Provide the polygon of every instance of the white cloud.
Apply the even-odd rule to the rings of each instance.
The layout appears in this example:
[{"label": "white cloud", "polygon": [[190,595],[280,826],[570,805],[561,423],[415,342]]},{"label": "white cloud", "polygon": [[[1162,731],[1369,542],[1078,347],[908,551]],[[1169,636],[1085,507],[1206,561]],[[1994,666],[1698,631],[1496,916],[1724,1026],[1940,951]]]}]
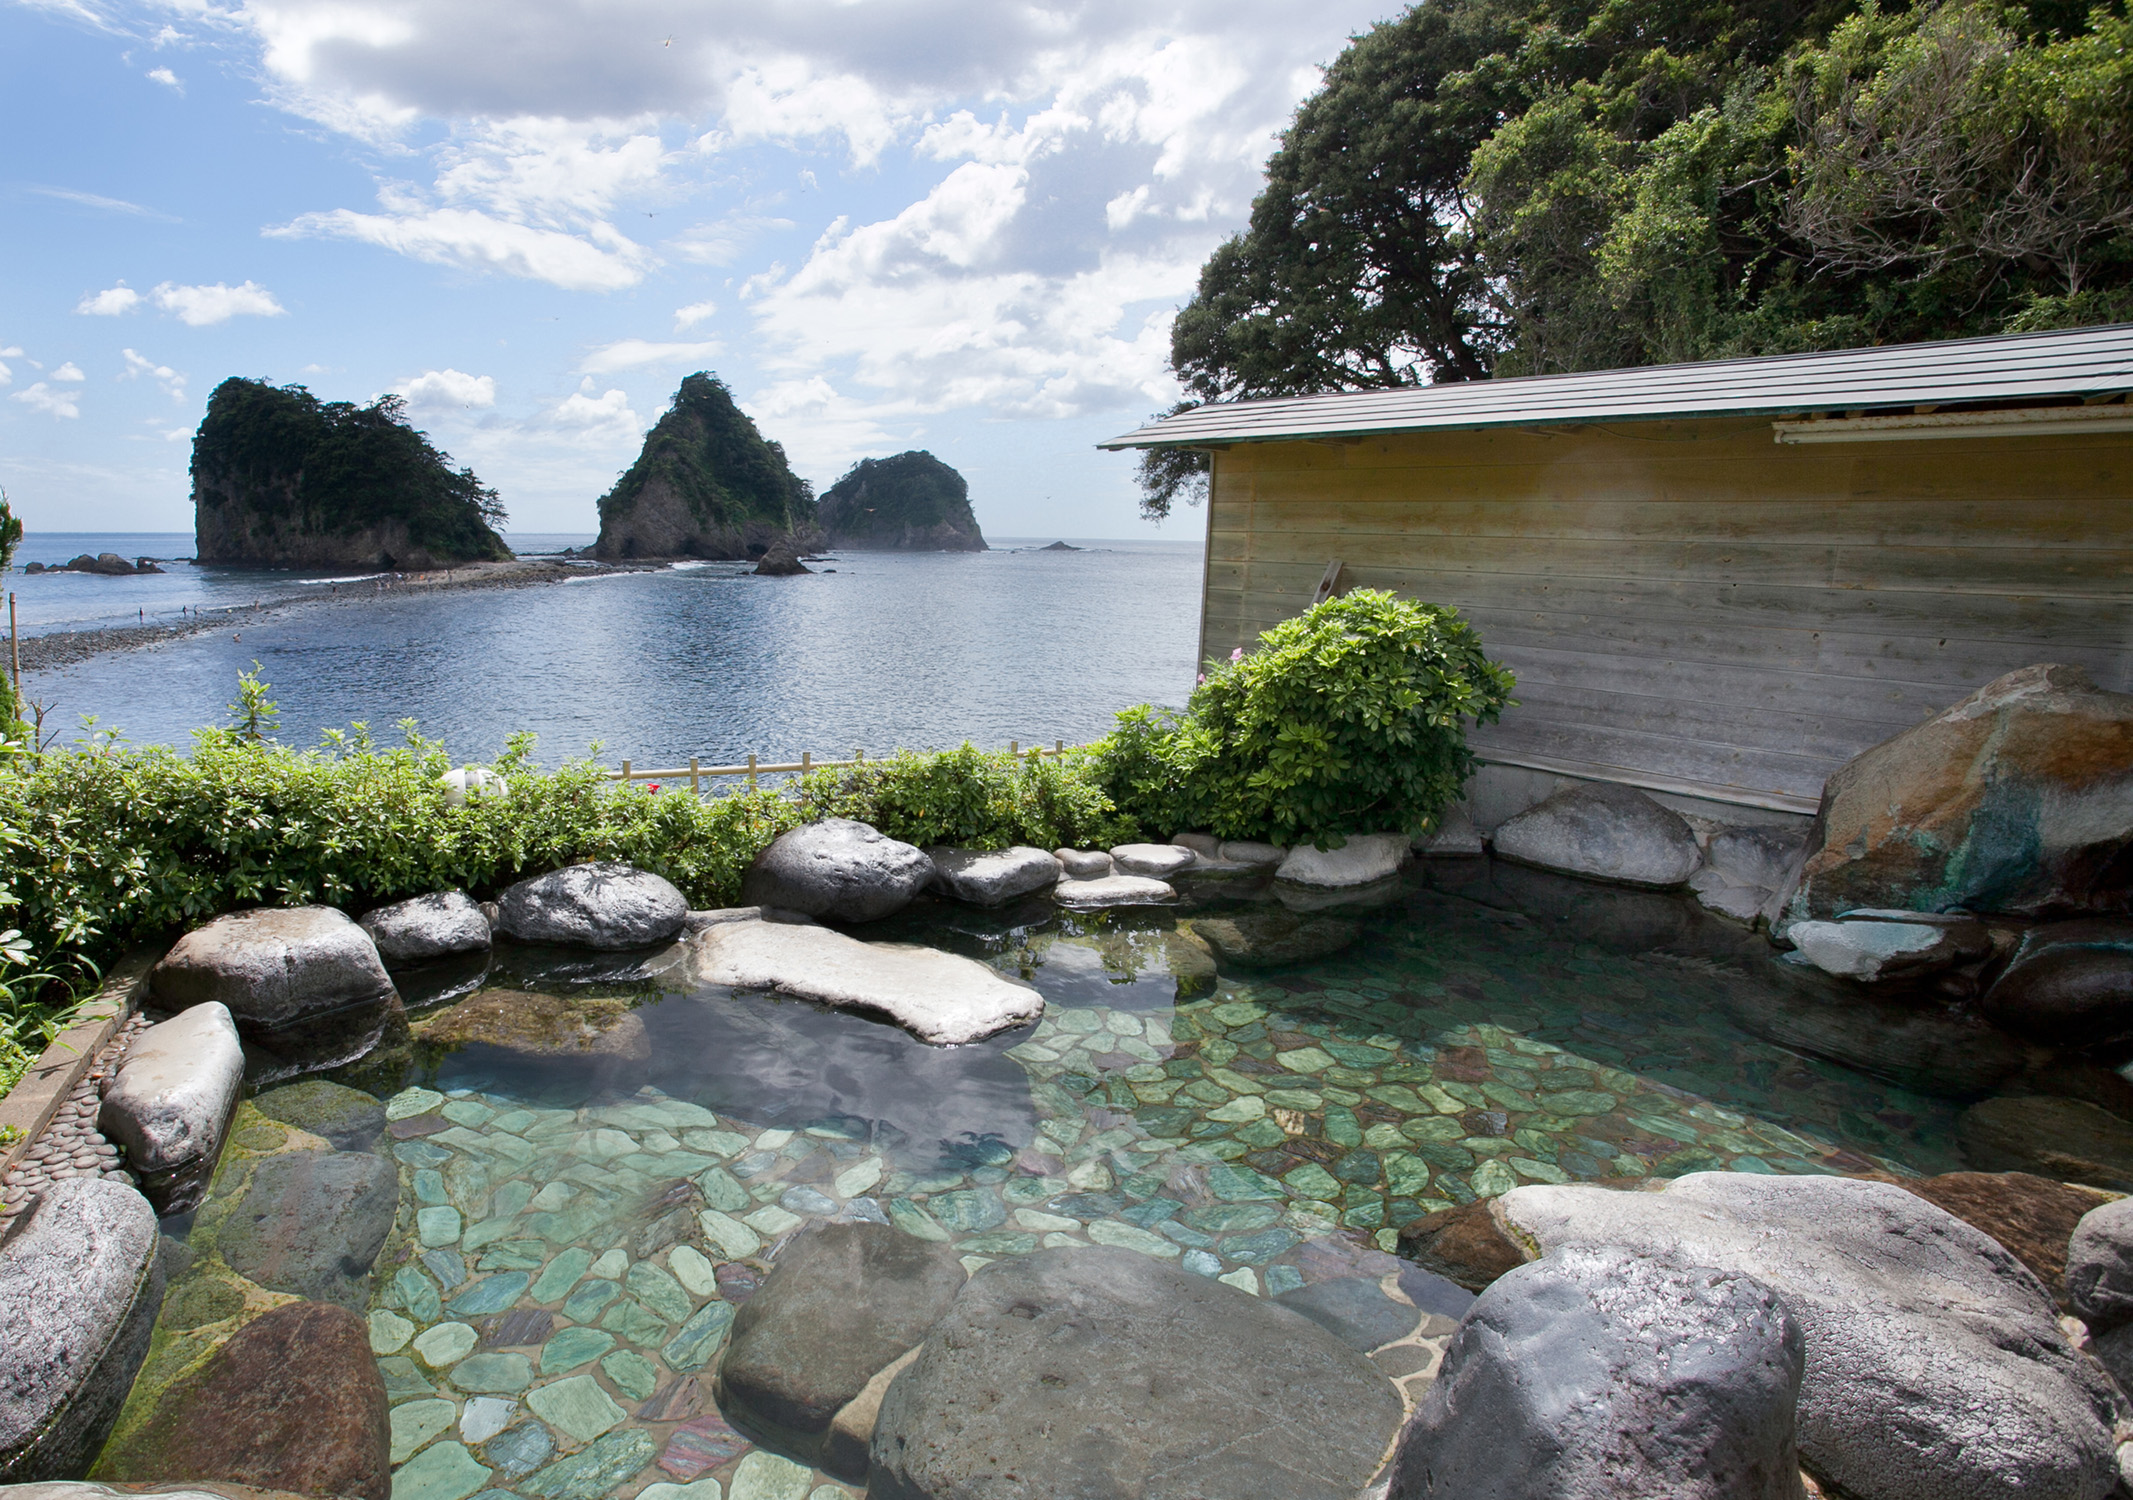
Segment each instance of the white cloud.
[{"label": "white cloud", "polygon": [[640,247],[606,224],[596,225],[584,236],[501,219],[475,209],[440,208],[366,215],[343,209],[306,214],[268,233],[281,237],[340,237],[369,243],[419,260],[477,270],[491,270],[542,281],[573,291],[609,291],[630,287],[642,280],[650,256]]},{"label": "white cloud", "polygon": [[716,314],[718,307],[716,301],[706,300],[678,308],[675,313],[675,330],[679,332],[686,331],[699,323],[707,320]]},{"label": "white cloud", "polygon": [[86,377],[79,367],[69,360],[52,373],[52,379],[63,382],[76,383],[85,381]]},{"label": "white cloud", "polygon": [[18,358],[23,356],[24,352],[19,346],[0,347],[0,387],[12,383],[12,370],[4,361],[10,358]]},{"label": "white cloud", "polygon": [[612,438],[635,437],[644,430],[644,423],[630,407],[625,391],[611,388],[596,397],[592,394],[593,380],[587,375],[580,389],[551,409],[546,417],[550,425],[572,430],[591,438]]},{"label": "white cloud", "polygon": [[282,316],[286,311],[268,290],[248,280],[234,287],[221,283],[202,285],[181,285],[169,282],[159,284],[151,295],[159,308],[176,314],[182,322],[194,327],[215,325],[236,316]]},{"label": "white cloud", "polygon": [[492,376],[473,376],[451,368],[426,372],[403,383],[395,389],[415,408],[489,408],[495,406],[496,384]]},{"label": "white cloud", "polygon": [[141,294],[127,286],[122,280],[116,286],[84,297],[76,308],[77,314],[96,316],[117,316],[136,310],[143,300]]},{"label": "white cloud", "polygon": [[186,376],[165,365],[159,365],[130,347],[122,351],[126,366],[118,378],[122,380],[134,380],[146,377],[156,380],[175,402],[182,403],[185,397]]},{"label": "white cloud", "polygon": [[54,390],[45,381],[40,381],[12,395],[10,399],[28,404],[34,409],[48,413],[57,418],[79,418],[78,392]]},{"label": "white cloud", "polygon": [[157,67],[147,72],[145,76],[149,79],[165,86],[182,95],[184,91],[184,85],[169,67]]},{"label": "white cloud", "polygon": [[123,200],[77,190],[30,184],[26,190],[38,195],[91,208],[169,223],[183,222],[175,216]]},{"label": "white cloud", "polygon": [[591,351],[580,364],[579,373],[588,375],[603,373],[649,365],[699,363],[718,355],[724,346],[718,341],[692,342],[656,342],[637,339],[623,339]]}]

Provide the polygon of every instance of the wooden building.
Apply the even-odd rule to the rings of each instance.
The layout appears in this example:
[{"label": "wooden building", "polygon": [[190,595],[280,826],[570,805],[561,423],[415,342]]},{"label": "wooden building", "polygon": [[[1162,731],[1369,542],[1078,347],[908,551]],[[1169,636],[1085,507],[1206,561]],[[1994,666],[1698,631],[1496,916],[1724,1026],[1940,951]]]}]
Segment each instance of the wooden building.
[{"label": "wooden building", "polygon": [[1216,658],[1311,604],[1337,563],[1338,588],[1373,586],[1460,609],[1518,678],[1517,706],[1471,741],[1494,773],[1483,778],[1476,816],[1485,828],[1568,776],[1630,783],[1721,814],[1761,808],[1775,821],[1815,809],[1824,778],[1846,760],[2011,669],[2047,660],[2082,665],[2106,687],[2133,692],[2133,325],[2044,334],[1204,406],[1110,441],[1104,447],[1193,446],[1212,454],[1200,655]]}]

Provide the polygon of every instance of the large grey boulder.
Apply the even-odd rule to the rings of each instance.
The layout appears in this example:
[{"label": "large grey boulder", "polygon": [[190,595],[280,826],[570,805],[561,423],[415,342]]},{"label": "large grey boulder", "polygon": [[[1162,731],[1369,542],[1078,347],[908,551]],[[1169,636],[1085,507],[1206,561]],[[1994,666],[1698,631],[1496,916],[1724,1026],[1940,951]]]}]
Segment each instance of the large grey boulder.
[{"label": "large grey boulder", "polygon": [[1794,1425],[1803,1367],[1802,1333],[1777,1295],[1753,1277],[1610,1250],[1564,1250],[1505,1274],[1474,1302],[1448,1348],[1437,1379],[1402,1433],[1390,1488],[1391,1500],[1531,1500],[1535,1497],[1652,1496],[1675,1500],[1799,1500],[1803,1495]]},{"label": "large grey boulder", "polygon": [[919,1240],[894,1227],[869,1223],[831,1223],[797,1234],[779,1251],[770,1273],[736,1315],[718,1375],[717,1409],[736,1428],[784,1455],[815,1466],[834,1461],[837,1476],[856,1482],[865,1478],[865,1447],[833,1453],[832,1425],[882,1371],[920,1343],[949,1306],[966,1279],[965,1269],[949,1244]]},{"label": "large grey boulder", "polygon": [[974,960],[914,945],[866,943],[824,927],[742,922],[711,927],[691,939],[694,977],[698,983],[765,990],[886,1019],[935,1046],[965,1044],[1038,1021],[1045,1006],[1040,993]]},{"label": "large grey boulder", "polygon": [[145,1355],[162,1296],[163,1278],[155,1213],[139,1192],[109,1179],[79,1177],[54,1184],[38,1198],[0,1251],[0,1451],[0,1483],[58,1479],[81,1475],[108,1436]]},{"label": "large grey boulder", "polygon": [[1805,1371],[1799,1402],[1799,1448],[1809,1466],[1857,1500],[2103,1500],[2119,1482],[2112,1437],[2119,1399],[2100,1369],[2071,1348],[2047,1291],[2010,1251],[1975,1227],[1892,1183],[1812,1176],[1700,1173],[1678,1179],[1661,1191],[1618,1191],[1582,1186],[1524,1186],[1500,1196],[1493,1211],[1516,1240],[1546,1255],[1577,1248],[1619,1250],[1753,1277],[1781,1296],[1805,1335]]},{"label": "large grey boulder", "polygon": [[152,971],[152,990],[161,1007],[174,1011],[212,1002],[224,1004],[243,1033],[268,1033],[348,1010],[382,1008],[395,993],[371,936],[343,912],[326,906],[291,908],[258,908],[222,916],[183,936]]},{"label": "large grey boulder", "polygon": [[1320,850],[1309,844],[1300,844],[1289,850],[1275,871],[1277,879],[1302,885],[1329,888],[1349,888],[1372,884],[1395,875],[1412,855],[1412,840],[1404,834],[1384,833],[1349,835],[1338,849]]},{"label": "large grey boulder", "polygon": [[1123,873],[1163,880],[1193,865],[1197,857],[1193,849],[1176,844],[1133,843],[1113,847],[1109,852],[1117,870]]},{"label": "large grey boulder", "polygon": [[391,1161],[366,1152],[295,1151],[262,1158],[252,1169],[243,1188],[221,1213],[216,1246],[233,1271],[270,1290],[338,1305],[360,1313],[367,1307],[371,1269],[394,1223],[399,1191],[398,1169]]},{"label": "large grey boulder", "polygon": [[141,1032],[131,1043],[115,1076],[106,1083],[98,1115],[98,1130],[127,1152],[127,1163],[160,1213],[181,1212],[197,1205],[218,1158],[224,1133],[242,1088],[246,1059],[227,1006],[209,1001]]},{"label": "large grey boulder", "polygon": [[2049,1045],[2088,1049],[2133,1037],[2133,918],[2093,918],[2054,924],[2026,931],[2009,965],[1983,997],[1979,1008],[1994,1023],[2022,1037]]},{"label": "large grey boulder", "polygon": [[435,892],[378,908],[362,916],[359,923],[371,936],[388,969],[424,963],[459,954],[487,951],[493,939],[490,924],[480,905],[462,891]]},{"label": "large grey boulder", "polygon": [[1302,1315],[1131,1250],[1092,1247],[1047,1250],[986,1265],[973,1276],[883,1398],[873,1436],[869,1500],[938,1500],[982,1494],[1046,1500],[1086,1496],[1219,1497],[1223,1500],[1354,1500],[1372,1479],[1400,1422],[1401,1404],[1391,1384],[1364,1356]]},{"label": "large grey boulder", "polygon": [[1051,890],[1052,899],[1060,905],[1075,908],[1094,908],[1110,906],[1156,904],[1174,899],[1177,891],[1166,882],[1145,876],[1115,874],[1103,877],[1062,879]]},{"label": "large grey boulder", "polygon": [[514,884],[499,896],[500,930],[519,942],[615,950],[643,947],[667,941],[680,931],[689,905],[678,889],[662,877],[621,863],[600,862],[574,865]]},{"label": "large grey boulder", "polygon": [[884,835],[863,822],[832,817],[786,832],[759,854],[743,878],[742,901],[850,923],[878,920],[900,910],[925,889],[933,875],[933,863],[922,850]]},{"label": "large grey boulder", "polygon": [[1815,921],[1794,922],[1783,934],[1801,957],[1826,973],[1870,983],[1925,974],[1983,956],[1990,951],[1990,941],[1979,923],[1934,923],[1875,920]]},{"label": "large grey boulder", "polygon": [[934,888],[960,900],[989,907],[1051,887],[1061,878],[1061,861],[1053,855],[1032,847],[1018,846],[996,852],[937,847],[926,851],[932,863]]},{"label": "large grey boulder", "polygon": [[1676,888],[1688,880],[1703,858],[1688,822],[1636,788],[1596,781],[1564,789],[1499,825],[1492,838],[1496,855],[1515,862],[1599,880],[1655,889]]},{"label": "large grey boulder", "polygon": [[2092,1209],[2078,1221],[2067,1246],[2065,1279],[2069,1300],[2075,1312],[2097,1333],[2133,1322],[2133,1198],[2121,1198]]}]

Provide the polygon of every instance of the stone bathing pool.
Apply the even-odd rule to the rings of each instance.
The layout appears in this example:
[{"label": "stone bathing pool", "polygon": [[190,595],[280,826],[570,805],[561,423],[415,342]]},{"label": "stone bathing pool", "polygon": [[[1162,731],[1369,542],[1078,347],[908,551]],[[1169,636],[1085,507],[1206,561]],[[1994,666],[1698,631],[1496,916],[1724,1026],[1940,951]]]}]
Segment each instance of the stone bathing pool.
[{"label": "stone bathing pool", "polygon": [[[952,1246],[968,1266],[1065,1244],[1122,1246],[1267,1297],[1346,1277],[1395,1283],[1397,1228],[1425,1214],[1530,1182],[1606,1181],[1707,1170],[1922,1175],[1961,1168],[1955,1121],[1990,1045],[1929,1019],[1878,1045],[1871,1075],[1832,1061],[1863,1031],[1855,997],[1839,1004],[1754,938],[1673,896],[1643,895],[1466,858],[1422,862],[1363,906],[1297,913],[1305,942],[1359,923],[1353,945],[1315,961],[1256,969],[1218,960],[1199,928],[1272,909],[1263,882],[1184,879],[1180,905],[1074,913],[1039,897],[998,912],[926,901],[860,935],[959,951],[1034,983],[1048,1004],[1039,1025],[966,1048],[930,1049],[891,1026],[764,995],[689,986],[673,951],[595,960],[503,947],[480,969],[403,980],[415,1033],[330,1076],[382,1099],[386,1125],[373,1146],[397,1171],[396,1223],[359,1300],[391,1397],[395,1500],[586,1500],[681,1485],[690,1500],[830,1499],[860,1488],[754,1448],[719,1417],[710,1389],[720,1346],[779,1238],[813,1220],[870,1218]],[[279,1104],[271,1083],[240,1112],[211,1197],[190,1225],[199,1258],[173,1276],[148,1382],[254,1293],[216,1268],[232,1198],[264,1159],[318,1142],[289,1127],[333,1125]],[[1448,1334],[1466,1294],[1408,1273],[1423,1333]],[[1376,1356],[1394,1379],[1429,1375],[1442,1337]]]}]

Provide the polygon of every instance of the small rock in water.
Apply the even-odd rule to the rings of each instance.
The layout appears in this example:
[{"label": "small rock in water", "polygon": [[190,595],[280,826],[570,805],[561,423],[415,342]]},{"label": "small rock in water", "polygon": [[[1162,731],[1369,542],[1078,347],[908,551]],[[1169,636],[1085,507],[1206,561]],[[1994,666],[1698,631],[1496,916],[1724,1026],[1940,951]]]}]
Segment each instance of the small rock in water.
[{"label": "small rock in water", "polygon": [[1501,858],[1571,874],[1648,888],[1675,888],[1687,881],[1703,856],[1685,819],[1635,788],[1597,781],[1565,789],[1499,825],[1493,837],[1495,852]]},{"label": "small rock in water", "polygon": [[1803,958],[1829,974],[1871,982],[1925,973],[1984,956],[1991,948],[1982,926],[1972,923],[1958,925],[1849,920],[1797,922],[1783,933]]},{"label": "small rock in water", "polygon": [[1114,873],[1114,863],[1111,854],[1101,851],[1085,851],[1062,848],[1054,851],[1054,856],[1059,862],[1066,876],[1076,880],[1101,879]]},{"label": "small rock in water", "polygon": [[1060,879],[1061,863],[1056,857],[1036,848],[1019,846],[998,852],[935,847],[926,851],[934,866],[934,887],[957,899],[980,905],[994,906],[1052,886]]},{"label": "small rock in water", "polygon": [[2030,1041],[2085,1050],[2098,1048],[2133,1036],[2133,919],[2097,918],[2038,927],[2026,932],[2009,965],[1983,997],[1979,1009],[1991,1022]]},{"label": "small rock in water", "polygon": [[370,1270],[394,1222],[400,1181],[394,1163],[369,1153],[298,1151],[268,1157],[256,1163],[242,1192],[219,1223],[217,1248],[232,1270],[271,1290],[360,1310],[368,1303]]},{"label": "small rock in water", "polygon": [[1196,856],[1192,849],[1173,844],[1138,843],[1116,846],[1109,851],[1116,869],[1128,875],[1137,875],[1162,880],[1192,865]]},{"label": "small rock in water", "polygon": [[254,1098],[253,1105],[264,1116],[326,1139],[343,1151],[373,1151],[387,1124],[385,1108],[370,1094],[322,1079],[309,1079],[273,1089]]},{"label": "small rock in water", "polygon": [[786,832],[758,855],[743,878],[742,901],[852,923],[884,919],[910,903],[933,878],[933,864],[921,849],[884,836],[868,824],[832,817]]},{"label": "small rock in water", "polygon": [[1276,870],[1277,879],[1305,886],[1343,888],[1366,886],[1395,875],[1412,854],[1411,841],[1405,834],[1350,834],[1338,849],[1320,850],[1306,843],[1291,849]]},{"label": "small rock in water", "polygon": [[458,954],[485,951],[492,945],[491,927],[479,904],[460,891],[427,894],[372,910],[360,919],[360,924],[372,937],[388,969],[404,967]]},{"label": "small rock in water", "polygon": [[1464,808],[1454,804],[1441,811],[1432,830],[1414,841],[1415,852],[1430,857],[1464,857],[1479,856],[1485,852],[1485,845],[1481,835]]},{"label": "small rock in water", "polygon": [[226,1006],[209,1001],[141,1032],[132,1041],[114,1077],[106,1085],[96,1124],[105,1137],[126,1150],[127,1161],[150,1198],[165,1213],[177,1213],[196,1206],[221,1150],[222,1138],[243,1083],[244,1055],[234,1022]]},{"label": "small rock in water", "polygon": [[677,888],[662,877],[617,862],[574,865],[517,883],[504,891],[499,900],[502,932],[521,942],[615,950],[649,946],[669,940],[679,931],[689,906]]}]

